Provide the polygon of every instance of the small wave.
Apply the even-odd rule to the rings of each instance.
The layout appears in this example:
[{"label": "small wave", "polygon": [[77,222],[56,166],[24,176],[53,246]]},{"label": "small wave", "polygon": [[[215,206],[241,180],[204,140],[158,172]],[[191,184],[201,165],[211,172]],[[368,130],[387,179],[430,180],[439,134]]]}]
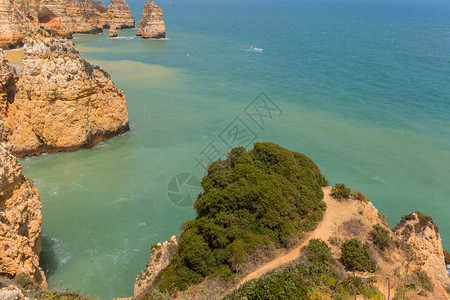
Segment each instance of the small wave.
[{"label": "small wave", "polygon": [[375,176],[371,178],[372,180],[377,181],[383,183],[385,182],[383,179],[377,176]]},{"label": "small wave", "polygon": [[249,48],[248,51],[257,52],[263,52],[264,50],[265,49],[254,47],[255,46],[251,46],[250,50]]},{"label": "small wave", "polygon": [[132,40],[136,38],[135,36],[130,36],[132,37],[111,37],[110,39],[125,40]]}]

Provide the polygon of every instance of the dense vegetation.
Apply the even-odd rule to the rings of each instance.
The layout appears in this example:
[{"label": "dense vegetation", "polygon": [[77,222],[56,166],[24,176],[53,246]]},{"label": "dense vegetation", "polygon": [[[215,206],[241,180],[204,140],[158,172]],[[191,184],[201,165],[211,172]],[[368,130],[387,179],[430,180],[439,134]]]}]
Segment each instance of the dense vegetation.
[{"label": "dense vegetation", "polygon": [[186,223],[180,237],[178,250],[169,266],[161,272],[155,282],[161,291],[185,290],[191,285],[199,283],[207,276],[219,277],[226,280],[232,277],[236,272],[242,271],[241,266],[260,255],[266,255],[275,249],[293,245],[301,232],[315,229],[326,208],[321,187],[326,185],[327,181],[313,161],[301,153],[293,152],[272,143],[256,143],[253,149],[248,151],[242,147],[234,148],[228,155],[227,159],[214,162],[209,166],[208,172],[202,181],[204,192],[199,196],[194,205],[197,213],[197,219]]},{"label": "dense vegetation", "polygon": [[352,239],[347,241],[342,244],[342,255],[340,259],[341,263],[343,264],[347,271],[363,271],[374,272],[376,269],[376,263],[371,256],[369,246],[366,242],[363,246],[360,240],[356,239]]},{"label": "dense vegetation", "polygon": [[343,299],[352,299],[355,294],[364,295],[366,299],[384,299],[383,295],[374,288],[372,279],[364,281],[354,277],[342,275],[343,271],[339,269],[339,265],[334,260],[330,249],[324,241],[316,239],[310,241],[308,246],[304,247],[302,251],[304,259],[298,263],[281,270],[270,273],[258,279],[248,282],[230,295],[224,298],[228,300],[235,299]]}]

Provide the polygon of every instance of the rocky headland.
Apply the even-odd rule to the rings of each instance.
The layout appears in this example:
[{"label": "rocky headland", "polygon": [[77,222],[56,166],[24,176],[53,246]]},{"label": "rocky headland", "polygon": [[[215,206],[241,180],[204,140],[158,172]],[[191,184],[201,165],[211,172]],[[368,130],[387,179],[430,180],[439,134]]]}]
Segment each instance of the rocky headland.
[{"label": "rocky headland", "polygon": [[[30,181],[25,178],[22,173],[22,169],[17,158],[1,143],[1,133],[0,135],[0,275],[10,277],[14,277],[20,274],[23,274],[31,278],[37,283],[46,286],[46,281],[43,270],[39,267],[39,256],[41,249],[41,204],[38,192]],[[0,134],[3,129],[3,122],[0,116]]]},{"label": "rocky headland", "polygon": [[[196,219],[184,224],[184,228],[177,241],[174,237],[170,241],[152,246],[150,261],[136,279],[134,296],[129,299],[166,299],[186,297],[190,299],[256,299],[279,295],[289,298],[346,299],[355,296],[382,299],[392,298],[399,299],[449,299],[450,279],[446,272],[445,259],[439,229],[430,217],[417,212],[404,216],[399,224],[391,229],[385,218],[361,191],[352,191],[341,184],[334,187],[324,186],[319,193],[315,180],[322,182],[317,167],[294,152],[290,153],[276,145],[268,143],[256,143],[254,149],[246,153],[237,148],[230,152],[228,159],[211,164],[202,183],[204,192],[194,204],[198,215]],[[322,195],[325,206],[323,217],[315,218],[315,210],[321,211],[320,206],[309,206],[296,220],[294,211],[287,206],[289,202],[296,203],[300,198],[304,202],[311,198],[304,196],[311,192]],[[303,195],[296,195],[284,178],[301,178]],[[263,180],[266,175],[282,186],[284,195],[278,194],[276,186],[266,189],[271,185]],[[284,234],[289,227],[299,225],[301,235]],[[296,159],[300,159],[303,172],[296,168]],[[287,214],[291,220],[281,221]],[[290,200],[284,204],[283,196]],[[320,223],[309,223],[318,219]],[[252,232],[245,233],[248,227]],[[255,223],[252,216],[257,216]],[[258,194],[262,188],[265,192]]]},{"label": "rocky headland", "polygon": [[139,23],[138,29],[136,35],[145,38],[161,39],[165,38],[165,24],[163,20],[163,16],[161,8],[152,1],[154,0],[149,0],[144,4],[143,9],[143,15]]},{"label": "rocky headland", "polygon": [[107,8],[103,5],[101,1],[84,0],[5,0],[0,2],[0,47],[4,49],[16,48],[22,46],[24,38],[33,31],[36,26],[43,26],[44,28],[54,30],[61,36],[67,38],[71,38],[73,33],[97,33],[102,32],[104,28],[109,28],[113,22],[118,29],[135,27],[135,20],[132,16],[128,5],[125,0],[112,0]]},{"label": "rocky headland", "polygon": [[14,154],[20,157],[27,155],[39,155],[45,152],[73,151],[79,149],[93,147],[102,141],[114,136],[119,135],[129,130],[128,117],[124,92],[116,88],[109,75],[98,66],[94,66],[82,59],[78,51],[72,42],[60,38],[51,31],[40,29],[31,36],[24,40],[24,53],[22,59],[23,70],[17,78],[13,69],[6,61],[3,51],[0,55],[2,68],[0,78],[4,78],[4,85],[0,100],[0,115],[4,118],[5,125],[4,138],[10,144],[11,150]]}]

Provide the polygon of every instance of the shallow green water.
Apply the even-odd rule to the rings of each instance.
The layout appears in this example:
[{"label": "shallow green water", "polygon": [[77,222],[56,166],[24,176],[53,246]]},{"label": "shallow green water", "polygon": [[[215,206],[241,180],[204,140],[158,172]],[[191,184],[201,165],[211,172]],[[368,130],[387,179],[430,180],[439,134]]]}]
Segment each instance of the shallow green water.
[{"label": "shallow green water", "polygon": [[[159,1],[164,11],[169,40],[159,41],[133,39],[134,30],[120,31],[121,39],[109,40],[106,35],[77,35],[74,40],[85,58],[101,66],[110,73],[116,85],[126,91],[131,132],[103,143],[94,149],[22,159],[25,175],[33,180],[40,192],[43,205],[44,248],[41,261],[48,271],[49,285],[78,290],[102,299],[132,295],[135,276],[148,262],[150,245],[179,233],[179,224],[195,216],[193,209],[174,206],[167,194],[168,183],[175,174],[186,172],[201,178],[203,171],[194,158],[207,158],[200,153],[211,143],[223,152],[230,150],[220,137],[233,144],[225,130],[238,116],[253,133],[258,141],[271,141],[308,155],[316,162],[331,183],[344,182],[352,188],[363,190],[380,210],[385,212],[391,225],[395,225],[401,216],[416,210],[432,215],[440,228],[445,247],[450,247],[449,195],[450,167],[450,32],[449,5],[444,2],[430,2],[426,5],[414,2],[304,2],[282,1],[278,3],[259,1],[222,2],[182,1]],[[261,128],[243,111],[260,92],[265,92],[279,109]],[[136,1],[131,11],[138,12],[142,2]],[[251,45],[262,48],[263,52],[248,51]]]}]

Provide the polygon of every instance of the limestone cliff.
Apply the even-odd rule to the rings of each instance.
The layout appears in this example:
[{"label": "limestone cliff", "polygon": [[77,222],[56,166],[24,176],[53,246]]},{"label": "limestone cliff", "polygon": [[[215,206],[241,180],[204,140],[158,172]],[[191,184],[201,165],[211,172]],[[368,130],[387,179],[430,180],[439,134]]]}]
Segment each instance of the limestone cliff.
[{"label": "limestone cliff", "polygon": [[103,31],[103,15],[107,12],[107,8],[99,1],[87,0],[66,0],[67,7],[68,11],[73,23],[72,26],[73,33],[99,33]]},{"label": "limestone cliff", "polygon": [[60,35],[64,37],[71,37],[72,31],[72,22],[68,13],[65,0],[2,0],[12,4],[18,13],[22,14],[31,25],[26,33],[26,34],[32,32],[35,26],[42,26],[45,28],[55,30]]},{"label": "limestone cliff", "polygon": [[117,28],[134,28],[135,24],[135,20],[132,16],[128,5],[125,0],[112,0],[107,8],[103,5],[101,1],[87,0],[2,0],[0,3],[0,47],[4,49],[11,48],[16,48],[22,45],[22,40],[38,26],[53,30],[63,37],[70,38],[73,33],[97,33],[102,32],[103,28],[109,28],[112,23],[116,24]]},{"label": "limestone cliff", "polygon": [[429,276],[439,282],[445,287],[450,288],[450,280],[447,274],[444,253],[441,239],[438,228],[430,217],[424,215],[419,212],[416,212],[406,216],[403,216],[401,222],[394,228],[394,232],[398,238],[411,246],[414,251],[415,257],[415,264],[425,270]]},{"label": "limestone cliff", "polygon": [[39,30],[34,37],[25,38],[24,54],[22,60],[23,68],[15,87],[17,91],[13,101],[7,104],[7,109],[3,116],[5,121],[5,131],[4,136],[11,146],[11,150],[19,157],[27,155],[39,155],[45,152],[71,151],[94,146],[100,142],[113,136],[121,134],[129,130],[128,117],[124,92],[116,88],[108,74],[97,66],[93,66],[82,58],[72,42],[52,36],[51,31]]},{"label": "limestone cliff", "polygon": [[140,21],[136,35],[145,38],[153,38],[158,39],[165,38],[165,25],[163,20],[163,16],[161,8],[152,1],[154,0],[150,0],[144,4],[143,11],[143,15]]},{"label": "limestone cliff", "polygon": [[0,48],[6,49],[19,47],[22,43],[22,41],[26,36],[28,32],[32,30],[33,26],[29,20],[19,11],[15,8],[9,0],[2,0],[0,3]]},{"label": "limestone cliff", "polygon": [[[31,183],[23,176],[21,167],[16,157],[6,149],[0,145],[0,274],[13,277],[18,274],[23,273],[32,278],[38,283],[46,285],[46,280],[43,272],[39,265],[39,254],[41,250],[41,205],[38,192]],[[0,133],[3,126],[3,122],[0,116]]]},{"label": "limestone cliff", "polygon": [[153,282],[161,270],[167,267],[172,259],[173,251],[175,251],[177,246],[177,241],[175,236],[172,236],[170,240],[152,246],[151,251],[151,259],[144,270],[138,274],[134,287],[134,295],[137,296],[149,291],[146,289],[150,288]]}]

